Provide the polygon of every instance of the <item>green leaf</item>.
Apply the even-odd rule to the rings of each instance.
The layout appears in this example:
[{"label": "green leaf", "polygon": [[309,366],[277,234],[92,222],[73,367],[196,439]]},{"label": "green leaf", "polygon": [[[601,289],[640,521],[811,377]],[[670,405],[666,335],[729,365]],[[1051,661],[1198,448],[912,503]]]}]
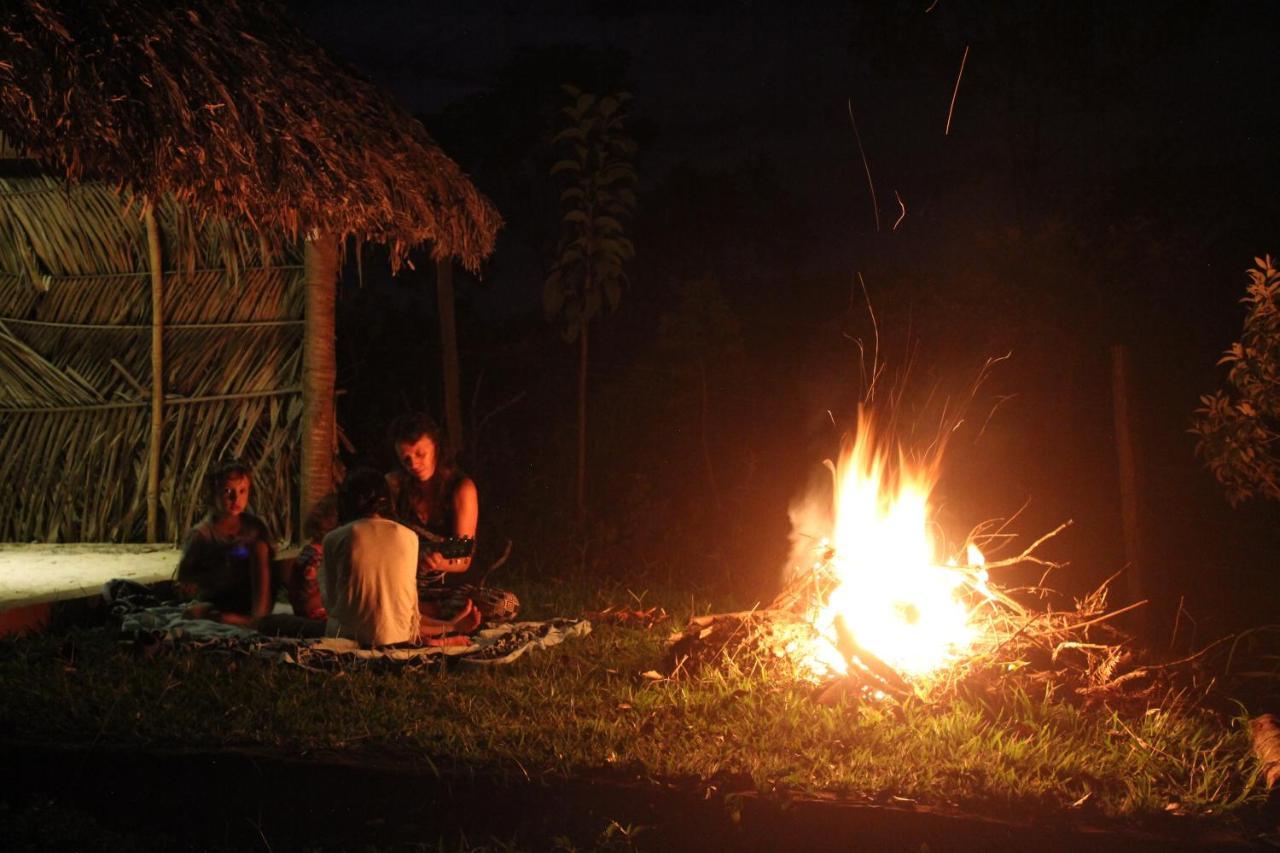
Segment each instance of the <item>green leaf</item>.
[{"label": "green leaf", "polygon": [[578,127],[568,127],[554,135],[551,143],[556,144],[568,140],[572,140],[585,142],[586,135],[582,129]]}]

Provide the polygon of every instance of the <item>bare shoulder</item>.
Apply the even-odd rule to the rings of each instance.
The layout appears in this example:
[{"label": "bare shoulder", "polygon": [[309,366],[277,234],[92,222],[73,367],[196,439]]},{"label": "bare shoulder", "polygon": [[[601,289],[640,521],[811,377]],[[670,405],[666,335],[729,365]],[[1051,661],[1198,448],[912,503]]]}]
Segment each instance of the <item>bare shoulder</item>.
[{"label": "bare shoulder", "polygon": [[454,492],[455,500],[460,501],[475,501],[478,497],[478,490],[473,480],[469,477],[464,476],[459,479]]}]

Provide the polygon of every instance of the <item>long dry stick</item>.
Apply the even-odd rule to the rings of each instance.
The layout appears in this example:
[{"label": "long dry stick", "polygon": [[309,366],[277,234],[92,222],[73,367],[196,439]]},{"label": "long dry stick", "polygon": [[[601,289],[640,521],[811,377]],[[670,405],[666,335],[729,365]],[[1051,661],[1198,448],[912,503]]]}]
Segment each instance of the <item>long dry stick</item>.
[{"label": "long dry stick", "polygon": [[1018,556],[985,564],[987,569],[1000,568],[1026,562],[1034,563],[1040,565],[1057,565],[1034,556],[1034,551],[1043,543],[1072,525],[1074,520],[1067,520],[1052,531],[1040,537]]},{"label": "long dry stick", "polygon": [[1144,599],[1112,612],[1104,614],[1093,619],[1070,625],[1049,629],[1044,632],[1045,636],[1061,633],[1065,631],[1077,631],[1111,619],[1149,603],[1148,599]]}]

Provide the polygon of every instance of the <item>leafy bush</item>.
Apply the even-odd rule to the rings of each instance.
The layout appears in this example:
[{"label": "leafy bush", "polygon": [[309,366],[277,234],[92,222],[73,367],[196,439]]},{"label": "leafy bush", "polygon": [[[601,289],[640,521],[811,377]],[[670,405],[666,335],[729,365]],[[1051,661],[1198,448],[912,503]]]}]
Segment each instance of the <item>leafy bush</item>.
[{"label": "leafy bush", "polygon": [[1270,255],[1255,259],[1256,267],[1248,272],[1250,279],[1243,302],[1248,307],[1241,338],[1226,351],[1218,363],[1229,366],[1226,388],[1201,397],[1202,407],[1196,410],[1192,432],[1198,436],[1197,452],[1225,489],[1229,501],[1234,505],[1252,497],[1280,499],[1280,400],[1280,276]]}]

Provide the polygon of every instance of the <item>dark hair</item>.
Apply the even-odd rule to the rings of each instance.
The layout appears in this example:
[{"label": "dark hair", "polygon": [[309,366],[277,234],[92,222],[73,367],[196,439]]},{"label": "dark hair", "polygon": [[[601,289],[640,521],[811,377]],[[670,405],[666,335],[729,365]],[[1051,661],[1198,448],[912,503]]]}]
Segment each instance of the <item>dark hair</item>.
[{"label": "dark hair", "polygon": [[340,487],[338,494],[339,517],[342,522],[346,523],[375,514],[387,516],[391,514],[391,502],[390,491],[384,475],[374,469],[365,467],[355,469],[349,473]]},{"label": "dark hair", "polygon": [[252,481],[252,473],[250,467],[244,462],[237,458],[228,458],[220,462],[211,469],[206,476],[205,484],[206,498],[209,506],[217,508],[221,491],[229,481],[243,477]]},{"label": "dark hair", "polygon": [[[417,412],[403,414],[394,419],[387,432],[391,448],[396,457],[396,467],[402,476],[395,496],[393,509],[400,519],[413,518],[415,498],[429,506],[432,517],[440,513],[462,474],[455,465],[452,452],[443,430],[429,414]],[[415,443],[424,436],[432,439],[436,452],[435,472],[428,482],[421,482],[405,471],[399,458],[398,445]]]},{"label": "dark hair", "polygon": [[419,412],[401,414],[394,419],[388,428],[388,440],[394,453],[398,444],[412,444],[424,436],[430,437],[436,449],[437,465],[451,458],[450,449],[443,429],[429,414]]},{"label": "dark hair", "polygon": [[307,539],[316,542],[322,540],[325,535],[338,525],[338,496],[332,493],[320,499],[309,511],[303,523],[303,532]]}]

